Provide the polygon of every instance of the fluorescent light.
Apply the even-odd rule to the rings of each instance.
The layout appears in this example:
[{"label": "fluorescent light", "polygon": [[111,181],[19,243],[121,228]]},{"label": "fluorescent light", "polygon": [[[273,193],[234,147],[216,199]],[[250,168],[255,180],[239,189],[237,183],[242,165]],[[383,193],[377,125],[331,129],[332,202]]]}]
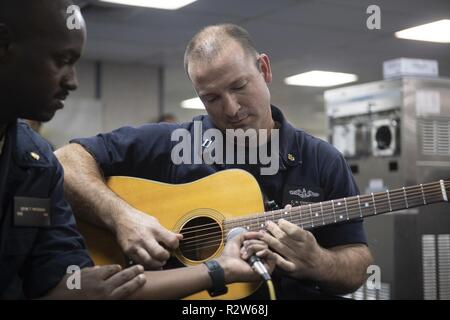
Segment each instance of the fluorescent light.
[{"label": "fluorescent light", "polygon": [[188,99],[181,102],[181,107],[187,109],[205,109],[205,108],[201,100],[197,96],[197,98]]},{"label": "fluorescent light", "polygon": [[334,86],[351,82],[357,81],[358,77],[353,74],[333,72],[316,70],[307,72],[288,77],[284,79],[284,82],[289,85],[303,86],[322,87],[327,87]]},{"label": "fluorescent light", "polygon": [[395,36],[399,38],[414,40],[435,42],[442,43],[450,43],[450,19],[445,19],[410,28],[396,32]]},{"label": "fluorescent light", "polygon": [[189,4],[198,0],[101,0],[99,1],[120,4],[134,6],[163,9],[172,10],[176,10]]}]

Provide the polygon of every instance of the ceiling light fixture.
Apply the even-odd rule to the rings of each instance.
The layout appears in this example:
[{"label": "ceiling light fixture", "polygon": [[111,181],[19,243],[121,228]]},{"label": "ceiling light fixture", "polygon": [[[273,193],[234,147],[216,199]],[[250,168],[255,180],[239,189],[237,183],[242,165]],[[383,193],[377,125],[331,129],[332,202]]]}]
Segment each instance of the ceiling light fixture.
[{"label": "ceiling light fixture", "polygon": [[198,0],[99,0],[102,2],[106,2],[126,5],[135,6],[145,7],[150,8],[154,8],[170,10],[176,10],[189,4]]},{"label": "ceiling light fixture", "polygon": [[311,71],[291,76],[284,79],[284,82],[289,85],[301,86],[324,87],[329,87],[357,81],[358,77],[354,74],[342,73],[316,70]]},{"label": "ceiling light fixture", "polygon": [[187,109],[205,109],[204,105],[201,100],[201,99],[197,97],[197,98],[188,99],[181,102],[181,107]]},{"label": "ceiling light fixture", "polygon": [[429,23],[406,29],[396,32],[395,35],[398,38],[413,40],[425,41],[443,43],[450,43],[450,18],[441,20]]}]

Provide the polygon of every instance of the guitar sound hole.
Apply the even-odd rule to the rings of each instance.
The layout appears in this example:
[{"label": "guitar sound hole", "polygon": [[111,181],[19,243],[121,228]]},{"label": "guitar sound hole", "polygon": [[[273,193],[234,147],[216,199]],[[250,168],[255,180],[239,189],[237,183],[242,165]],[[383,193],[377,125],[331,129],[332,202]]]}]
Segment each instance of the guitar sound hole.
[{"label": "guitar sound hole", "polygon": [[199,217],[191,220],[186,223],[179,233],[183,234],[183,239],[180,243],[180,251],[184,257],[193,261],[201,261],[210,258],[218,249],[223,240],[222,231],[217,221],[207,217]]}]

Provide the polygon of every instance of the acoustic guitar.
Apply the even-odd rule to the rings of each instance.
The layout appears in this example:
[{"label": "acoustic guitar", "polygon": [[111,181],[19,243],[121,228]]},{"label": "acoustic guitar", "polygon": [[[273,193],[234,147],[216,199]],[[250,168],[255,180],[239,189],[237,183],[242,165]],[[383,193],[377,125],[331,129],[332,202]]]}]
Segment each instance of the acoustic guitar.
[{"label": "acoustic guitar", "polygon": [[[275,221],[282,218],[307,230],[360,218],[441,202],[447,202],[450,191],[450,180],[443,180],[392,190],[293,207],[288,211],[283,209],[265,212],[262,193],[258,184],[254,177],[244,170],[233,169],[219,172],[194,182],[176,185],[129,177],[114,176],[107,179],[107,184],[118,196],[137,209],[157,218],[163,227],[184,235],[178,249],[173,253],[175,266],[189,266],[196,265],[220,255],[224,247],[227,234],[232,228],[243,227],[250,231],[262,230],[267,220]],[[112,234],[106,230],[79,220],[78,226],[86,241],[88,249],[96,264],[100,265],[118,263],[126,266],[125,257]],[[228,286],[228,293],[219,298],[223,299],[239,299],[247,297],[257,290],[260,283],[236,283]],[[205,290],[187,297],[187,299],[212,299]]]}]

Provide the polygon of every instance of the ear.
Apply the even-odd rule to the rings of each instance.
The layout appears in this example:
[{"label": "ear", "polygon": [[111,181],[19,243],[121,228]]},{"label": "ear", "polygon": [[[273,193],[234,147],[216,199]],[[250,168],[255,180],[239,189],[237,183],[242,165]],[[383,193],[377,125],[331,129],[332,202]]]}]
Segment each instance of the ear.
[{"label": "ear", "polygon": [[267,84],[271,83],[272,79],[272,75],[269,57],[265,54],[260,54],[259,57],[259,64],[260,70],[263,74],[265,81]]},{"label": "ear", "polygon": [[11,34],[9,29],[4,23],[0,23],[0,60],[2,60],[5,56],[8,50],[11,40]]}]

